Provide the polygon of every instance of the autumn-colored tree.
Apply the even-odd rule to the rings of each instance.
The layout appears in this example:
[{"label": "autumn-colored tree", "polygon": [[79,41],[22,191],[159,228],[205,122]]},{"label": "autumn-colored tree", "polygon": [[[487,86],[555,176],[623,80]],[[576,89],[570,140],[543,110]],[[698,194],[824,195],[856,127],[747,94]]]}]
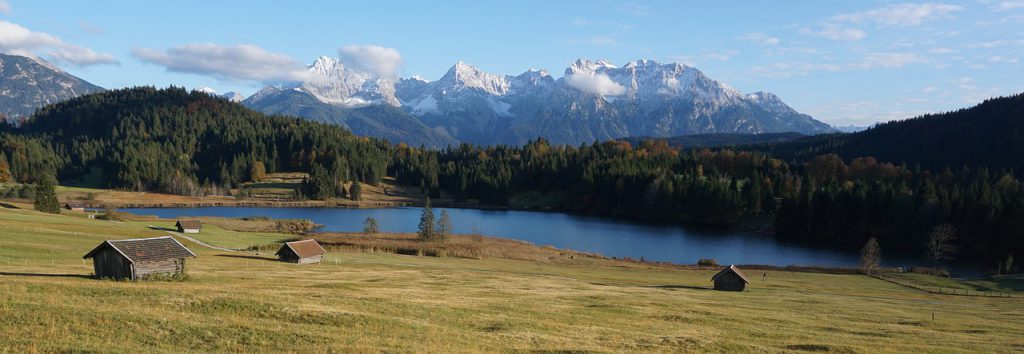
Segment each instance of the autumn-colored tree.
[{"label": "autumn-colored tree", "polygon": [[9,165],[5,155],[0,151],[0,183],[8,183],[13,182],[12,173],[11,175],[10,165]]},{"label": "autumn-colored tree", "polygon": [[250,180],[256,182],[263,181],[266,177],[266,168],[264,163],[260,161],[256,161],[251,165],[250,170]]}]

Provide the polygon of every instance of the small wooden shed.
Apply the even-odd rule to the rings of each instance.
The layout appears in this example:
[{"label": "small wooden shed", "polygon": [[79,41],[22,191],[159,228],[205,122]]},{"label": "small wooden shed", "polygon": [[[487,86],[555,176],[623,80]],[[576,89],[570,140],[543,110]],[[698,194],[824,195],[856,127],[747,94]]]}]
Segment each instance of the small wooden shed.
[{"label": "small wooden shed", "polygon": [[84,259],[92,258],[94,263],[94,271],[96,278],[130,279],[135,280],[151,275],[175,275],[185,273],[185,259],[197,256],[172,237],[163,237],[119,240],[106,240],[84,256]]},{"label": "small wooden shed", "polygon": [[737,268],[733,265],[731,265],[713,276],[712,280],[714,283],[714,289],[724,291],[744,291],[746,284],[749,283],[749,279]]},{"label": "small wooden shed", "polygon": [[287,242],[280,248],[276,255],[280,261],[302,264],[306,264],[319,263],[326,252],[316,240],[312,239],[297,241]]},{"label": "small wooden shed", "polygon": [[197,220],[177,220],[176,227],[179,232],[186,233],[199,233],[202,229],[202,225],[201,221]]},{"label": "small wooden shed", "polygon": [[70,211],[84,211],[85,209],[85,205],[81,203],[72,202],[68,202],[64,204],[63,208]]}]

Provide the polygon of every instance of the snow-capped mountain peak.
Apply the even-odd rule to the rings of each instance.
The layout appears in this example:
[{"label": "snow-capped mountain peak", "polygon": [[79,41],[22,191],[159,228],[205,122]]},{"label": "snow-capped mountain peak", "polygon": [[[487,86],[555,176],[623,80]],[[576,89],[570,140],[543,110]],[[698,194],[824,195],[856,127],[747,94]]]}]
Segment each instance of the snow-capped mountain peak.
[{"label": "snow-capped mountain peak", "polygon": [[222,96],[230,101],[235,102],[240,102],[244,100],[245,96],[237,92],[231,91],[224,93]]},{"label": "snow-capped mountain peak", "polygon": [[566,75],[569,75],[583,73],[594,73],[609,69],[616,69],[617,67],[606,60],[600,59],[594,61],[587,59],[580,58],[573,62],[566,70]]},{"label": "snow-capped mountain peak", "polygon": [[[252,106],[259,107],[264,96],[294,94],[280,91],[289,89],[307,93],[325,104],[348,107],[382,104],[395,106],[436,132],[466,142],[488,144],[497,142],[515,144],[541,136],[556,142],[574,144],[632,136],[670,136],[701,133],[738,133],[797,132],[808,134],[831,131],[828,126],[794,110],[773,95],[759,92],[746,95],[726,84],[712,79],[695,68],[677,63],[662,63],[652,60],[640,59],[617,66],[606,60],[578,59],[569,64],[563,77],[555,79],[545,70],[530,69],[516,76],[492,74],[459,60],[437,80],[430,81],[417,77],[400,79],[378,75],[332,57],[320,57],[308,67],[315,78],[292,87],[261,90],[245,101]],[[281,107],[273,100],[266,100],[266,107]],[[308,105],[307,100],[295,104]]]},{"label": "snow-capped mountain peak", "polygon": [[313,95],[318,99],[326,103],[347,107],[356,107],[374,104],[386,104],[398,106],[399,102],[394,93],[394,78],[387,77],[371,72],[348,67],[339,59],[327,56],[320,56],[307,68],[314,78],[300,84],[295,88]]},{"label": "snow-capped mountain peak", "polygon": [[499,96],[507,94],[510,88],[510,84],[508,78],[502,75],[489,74],[471,65],[460,60],[440,79],[435,82],[444,90],[451,90],[474,89],[481,90],[489,94]]}]

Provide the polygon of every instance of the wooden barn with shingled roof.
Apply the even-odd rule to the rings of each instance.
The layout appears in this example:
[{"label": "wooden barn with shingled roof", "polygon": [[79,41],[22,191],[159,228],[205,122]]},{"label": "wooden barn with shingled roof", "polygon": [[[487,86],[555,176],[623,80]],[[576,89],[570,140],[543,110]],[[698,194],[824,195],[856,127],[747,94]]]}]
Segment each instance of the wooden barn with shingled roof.
[{"label": "wooden barn with shingled roof", "polygon": [[306,264],[319,263],[326,252],[316,240],[311,239],[296,241],[286,242],[275,255],[277,256],[280,261],[302,264]]},{"label": "wooden barn with shingled roof", "polygon": [[737,268],[733,265],[731,265],[716,274],[712,277],[715,290],[730,291],[744,291],[745,287],[749,282],[748,278]]},{"label": "wooden barn with shingled roof", "polygon": [[202,229],[202,223],[198,220],[178,220],[175,226],[179,232],[186,233],[199,233]]},{"label": "wooden barn with shingled roof", "polygon": [[125,279],[137,280],[153,275],[165,275],[170,276],[183,274],[185,270],[185,259],[197,257],[194,253],[189,250],[171,236],[164,237],[118,240],[106,240],[84,256],[84,259],[92,258],[94,263],[95,277],[100,278]]}]

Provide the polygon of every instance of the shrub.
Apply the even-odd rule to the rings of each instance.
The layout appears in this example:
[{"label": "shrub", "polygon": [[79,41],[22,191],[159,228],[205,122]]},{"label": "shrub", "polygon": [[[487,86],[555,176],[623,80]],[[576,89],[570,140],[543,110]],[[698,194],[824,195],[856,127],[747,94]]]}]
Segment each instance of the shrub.
[{"label": "shrub", "polygon": [[703,258],[698,260],[698,266],[712,267],[716,267],[719,266],[719,265],[715,259],[707,259]]}]

